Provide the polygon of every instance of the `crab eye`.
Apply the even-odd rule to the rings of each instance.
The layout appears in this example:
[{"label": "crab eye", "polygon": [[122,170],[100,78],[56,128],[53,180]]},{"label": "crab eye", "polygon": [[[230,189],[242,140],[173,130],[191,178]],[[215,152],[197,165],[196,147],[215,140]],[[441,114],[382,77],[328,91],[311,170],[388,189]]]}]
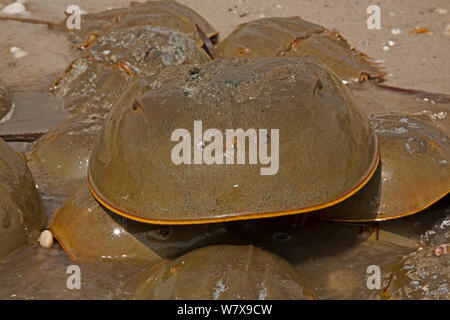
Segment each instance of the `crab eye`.
[{"label": "crab eye", "polygon": [[141,106],[137,100],[135,100],[132,105],[132,109],[133,111],[137,111],[140,106],[141,108]]},{"label": "crab eye", "polygon": [[321,91],[323,88],[323,84],[321,80],[319,79],[321,78],[317,78],[315,83],[313,89],[312,95],[314,96],[317,90]]},{"label": "crab eye", "polygon": [[318,78],[317,81],[317,87],[320,91],[323,87],[323,84],[321,80]]},{"label": "crab eye", "polygon": [[159,229],[153,230],[149,232],[150,236],[151,236],[155,239],[160,240],[168,240],[171,236],[173,232],[173,231],[172,227],[168,226],[170,227],[164,227]]}]

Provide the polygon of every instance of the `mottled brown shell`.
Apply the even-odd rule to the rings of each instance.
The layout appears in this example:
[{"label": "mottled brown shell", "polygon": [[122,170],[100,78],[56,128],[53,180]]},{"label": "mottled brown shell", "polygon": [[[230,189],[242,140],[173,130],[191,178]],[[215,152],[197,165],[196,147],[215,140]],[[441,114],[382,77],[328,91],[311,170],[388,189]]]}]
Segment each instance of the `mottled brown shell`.
[{"label": "mottled brown shell", "polygon": [[25,243],[27,237],[32,231],[41,229],[44,225],[46,218],[40,196],[37,191],[34,181],[23,157],[22,157],[0,138],[0,244],[0,256],[1,256]]},{"label": "mottled brown shell", "polygon": [[84,112],[107,112],[126,89],[131,78],[127,73],[118,66],[114,67],[109,67],[87,58],[80,58],[71,63],[60,78],[56,80],[51,87],[51,91],[59,98],[63,101],[65,110],[71,113]]},{"label": "mottled brown shell", "polygon": [[151,76],[156,74],[162,69],[169,66],[184,64],[200,63],[207,62],[209,58],[205,50],[198,46],[196,41],[183,32],[158,25],[147,24],[127,25],[123,23],[103,34],[89,47],[89,55],[96,61],[111,66],[119,65],[131,74],[135,74],[141,76]]},{"label": "mottled brown shell", "polygon": [[184,255],[172,262],[164,264],[154,272],[152,276],[143,283],[135,294],[135,299],[159,299],[164,300],[171,299],[224,300],[289,299],[312,299],[313,295],[305,286],[305,281],[292,265],[281,258],[273,254],[252,246],[238,246],[222,245],[201,248]]},{"label": "mottled brown shell", "polygon": [[371,181],[352,197],[333,207],[324,210],[324,219],[358,222],[365,221],[380,221],[397,218],[413,214],[428,207],[449,193],[450,189],[450,140],[447,134],[439,129],[409,116],[389,114],[391,115],[379,115],[372,117],[371,122],[380,140],[381,166],[377,171]]},{"label": "mottled brown shell", "polygon": [[[162,73],[134,103],[136,96],[131,95],[123,98],[109,114],[90,159],[88,172],[91,189],[98,200],[112,210],[129,218],[149,223],[168,224],[187,224],[249,219],[307,212],[335,204],[352,195],[370,179],[378,163],[378,147],[375,134],[359,111],[350,93],[336,77],[320,66],[300,59],[278,58],[255,59],[221,59],[202,66],[174,68]],[[279,129],[279,171],[274,175],[260,175],[260,165],[241,164],[237,165],[175,165],[171,160],[171,151],[176,143],[170,140],[174,129],[183,128],[193,132],[193,120],[202,120],[204,129],[215,128],[222,132],[228,129]]]},{"label": "mottled brown shell", "polygon": [[[87,50],[83,58],[73,61],[63,74],[51,87],[52,91],[64,101],[65,109],[70,112],[89,109],[104,110],[109,110],[112,104],[122,93],[129,78],[136,75],[148,77],[158,74],[164,68],[175,65],[207,62],[210,58],[203,48],[203,43],[197,30],[197,26],[210,38],[216,37],[217,33],[206,21],[195,12],[184,6],[173,1],[151,1],[146,3],[124,8],[83,15],[83,27],[78,31],[73,32],[82,49]],[[59,27],[64,30],[65,22]]]},{"label": "mottled brown shell", "polygon": [[[195,26],[197,24],[209,38],[216,38],[218,33],[206,20],[193,10],[175,1],[150,1],[140,4],[133,3],[130,7],[117,9],[107,10],[96,13],[82,15],[83,27],[78,30],[74,29],[72,32],[78,42],[89,42],[92,38],[90,37],[101,35],[115,28],[121,28],[132,25],[148,25],[159,26],[170,29],[179,31],[192,37],[197,42],[199,47],[204,45],[197,33]],[[67,31],[65,20],[56,28]]]},{"label": "mottled brown shell", "polygon": [[321,26],[306,21],[297,17],[284,18],[278,17],[255,20],[240,25],[218,45],[218,51],[221,57],[257,58],[262,57],[299,57],[312,56],[335,72],[339,78],[348,82],[357,82],[365,77],[371,79],[381,79],[385,73],[379,69],[376,63],[370,61],[365,54],[359,52],[348,44],[346,40],[336,31],[330,31]]}]

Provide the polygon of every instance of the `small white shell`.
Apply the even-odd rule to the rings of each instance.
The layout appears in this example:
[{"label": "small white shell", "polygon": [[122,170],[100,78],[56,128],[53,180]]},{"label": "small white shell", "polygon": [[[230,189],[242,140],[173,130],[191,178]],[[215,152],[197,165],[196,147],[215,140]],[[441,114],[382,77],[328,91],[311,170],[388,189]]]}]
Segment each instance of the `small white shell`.
[{"label": "small white shell", "polygon": [[44,230],[41,234],[39,238],[39,242],[42,247],[45,248],[49,248],[53,245],[54,239],[53,241],[53,236],[51,232],[47,230]]}]

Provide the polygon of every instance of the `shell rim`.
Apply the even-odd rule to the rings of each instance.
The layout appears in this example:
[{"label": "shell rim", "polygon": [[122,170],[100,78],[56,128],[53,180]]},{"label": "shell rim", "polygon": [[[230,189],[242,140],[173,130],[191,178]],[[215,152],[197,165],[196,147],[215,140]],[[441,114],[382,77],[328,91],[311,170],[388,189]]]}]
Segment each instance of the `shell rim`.
[{"label": "shell rim", "polygon": [[53,226],[49,225],[48,230],[49,231],[50,231],[55,239],[61,246],[63,250],[68,256],[71,261],[75,261],[76,259],[71,255],[69,251],[64,244],[64,243],[53,229]]},{"label": "shell rim", "polygon": [[224,216],[212,218],[186,219],[169,220],[161,219],[155,219],[143,218],[127,212],[120,209],[112,203],[108,203],[105,199],[107,198],[95,189],[97,188],[91,177],[91,167],[90,163],[88,164],[87,181],[89,189],[94,198],[103,206],[109,210],[123,217],[142,223],[160,225],[190,225],[201,224],[218,223],[236,221],[260,219],[277,217],[298,214],[302,214],[327,208],[343,201],[355,194],[369,182],[379,165],[381,156],[379,149],[379,143],[377,135],[370,125],[374,147],[374,155],[370,168],[365,176],[359,184],[358,184],[349,191],[327,202],[317,205],[295,209],[294,209],[261,213],[259,212],[238,214],[233,216]]},{"label": "shell rim", "polygon": [[103,197],[98,194],[94,187],[90,177],[90,172],[88,175],[88,185],[91,192],[95,199],[102,205],[111,211],[124,217],[132,220],[148,224],[167,225],[186,225],[227,222],[242,220],[249,220],[284,216],[311,212],[326,208],[339,203],[345,200],[353,195],[366,185],[366,183],[371,179],[378,166],[380,157],[378,154],[375,166],[372,169],[367,177],[357,186],[350,191],[335,199],[325,203],[315,206],[313,206],[297,209],[260,213],[243,214],[235,216],[211,218],[170,220],[156,219],[149,219],[136,216],[114,207],[103,199]]},{"label": "shell rim", "polygon": [[327,218],[325,213],[324,217],[323,215],[323,220],[334,222],[358,223],[375,222],[380,222],[393,220],[413,215],[420,212],[425,210],[445,197],[450,193],[450,189],[435,198],[429,201],[422,205],[418,208],[411,211],[406,211],[402,213],[394,215],[381,218],[361,219],[339,219]]}]

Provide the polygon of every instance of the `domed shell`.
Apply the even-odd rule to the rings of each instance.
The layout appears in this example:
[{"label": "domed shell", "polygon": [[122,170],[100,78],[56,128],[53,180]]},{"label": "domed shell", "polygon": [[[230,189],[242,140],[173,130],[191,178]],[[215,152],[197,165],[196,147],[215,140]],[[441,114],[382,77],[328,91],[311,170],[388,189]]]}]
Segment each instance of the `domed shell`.
[{"label": "domed shell", "polygon": [[217,50],[221,57],[230,58],[285,57],[304,57],[310,55],[331,69],[343,80],[347,82],[357,82],[363,78],[378,79],[382,78],[385,74],[379,67],[364,54],[351,47],[345,39],[336,31],[330,31],[321,26],[308,22],[297,16],[287,18],[277,17],[260,19],[241,24],[226,37],[219,45]]},{"label": "domed shell", "polygon": [[[300,59],[279,58],[223,59],[201,66],[189,66],[167,69],[138,97],[127,95],[109,113],[90,159],[88,173],[91,191],[102,204],[121,215],[144,222],[160,224],[191,224],[260,218],[307,212],[333,205],[352,195],[370,179],[378,164],[378,147],[375,134],[359,111],[357,105],[349,92],[334,75],[322,67]],[[255,156],[259,132],[259,160],[266,160],[264,156],[271,154],[269,161],[252,163],[246,158],[238,164],[234,153],[247,152],[246,141],[253,144]],[[226,139],[226,129],[233,130],[255,130],[247,134],[253,139]],[[195,152],[209,161],[213,153],[210,149],[216,149],[218,156],[211,165],[194,159]],[[184,145],[188,156],[172,161],[172,156],[180,156],[175,146]],[[215,128],[214,143],[204,143],[212,140],[206,129]],[[201,142],[202,133],[195,121],[200,121],[206,138]],[[184,133],[172,141],[173,134]]]},{"label": "domed shell", "polygon": [[62,207],[54,212],[49,225],[49,229],[61,245],[72,260],[79,260],[86,261],[106,259],[114,260],[133,259],[139,260],[160,259],[159,257],[131,234],[128,232],[103,209],[91,195],[87,186],[83,183],[67,200]]},{"label": "domed shell", "polygon": [[95,140],[101,128],[106,115],[101,113],[81,113],[66,120],[50,130],[38,140],[26,154],[27,163],[33,173],[35,179],[40,191],[46,195],[61,196],[65,198],[78,188],[80,184],[86,180],[87,168],[89,156],[94,146]]},{"label": "domed shell", "polygon": [[32,231],[40,230],[44,226],[46,219],[44,210],[40,196],[37,190],[33,179],[24,159],[4,141],[0,138],[0,244],[0,256],[12,250],[25,243]]},{"label": "domed shell", "polygon": [[[218,33],[207,21],[192,9],[175,1],[150,1],[143,3],[132,3],[130,7],[107,10],[95,13],[91,13],[83,15],[83,27],[78,30],[71,31],[79,42],[89,42],[92,35],[100,35],[113,28],[121,28],[132,25],[145,25],[160,26],[169,29],[177,30],[195,39],[199,46],[204,45],[197,33],[195,25],[198,25],[208,38],[212,38],[217,37]],[[67,31],[66,20],[64,20],[56,27],[63,31]]]},{"label": "domed shell", "polygon": [[380,143],[381,165],[370,182],[352,197],[333,207],[325,209],[323,217],[330,220],[354,222],[381,221],[398,218],[414,214],[425,209],[448,194],[450,190],[450,141],[448,135],[439,129],[410,116],[394,114],[372,116],[371,122],[377,134]]},{"label": "domed shell", "polygon": [[252,246],[241,246],[222,245],[206,247],[192,251],[171,262],[165,264],[160,267],[140,286],[135,295],[135,299],[191,299],[204,300],[241,299],[245,300],[286,299],[312,299],[313,295],[305,286],[305,281],[292,265],[281,258],[273,254]]}]

